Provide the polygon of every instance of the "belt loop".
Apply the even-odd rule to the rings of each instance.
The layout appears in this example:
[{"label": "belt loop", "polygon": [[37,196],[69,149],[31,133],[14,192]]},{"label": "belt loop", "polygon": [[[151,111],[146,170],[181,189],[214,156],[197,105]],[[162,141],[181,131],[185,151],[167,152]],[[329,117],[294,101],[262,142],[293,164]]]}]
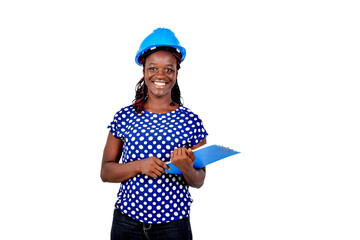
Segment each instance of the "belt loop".
[{"label": "belt loop", "polygon": [[[143,223],[143,229],[145,236],[147,240],[150,240],[150,238],[147,231],[151,229],[152,224],[148,223]],[[148,224],[148,228],[147,226]]]}]

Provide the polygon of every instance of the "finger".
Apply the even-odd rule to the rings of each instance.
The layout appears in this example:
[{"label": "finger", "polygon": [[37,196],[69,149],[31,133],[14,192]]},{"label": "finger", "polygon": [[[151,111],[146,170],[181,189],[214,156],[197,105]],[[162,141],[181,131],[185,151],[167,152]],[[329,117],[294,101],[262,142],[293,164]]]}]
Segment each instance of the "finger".
[{"label": "finger", "polygon": [[181,156],[182,152],[182,148],[178,148],[177,151],[177,155],[180,156]]},{"label": "finger", "polygon": [[156,178],[162,175],[163,174],[162,170],[163,172],[163,168],[161,171],[156,169],[154,169],[153,173],[155,177],[152,178]]},{"label": "finger", "polygon": [[165,165],[166,165],[163,161],[157,158],[155,158],[155,162],[156,166],[155,167],[159,170],[163,170],[164,166]]},{"label": "finger", "polygon": [[174,149],[173,153],[172,151],[174,157],[178,155],[179,149]]},{"label": "finger", "polygon": [[154,171],[150,171],[147,173],[145,174],[152,178],[156,178],[157,176]]},{"label": "finger", "polygon": [[162,173],[161,174],[165,172],[164,168],[165,169],[171,170],[170,169],[170,168],[166,163],[161,160],[157,158],[156,157],[156,162],[155,160],[156,166],[153,167],[158,171]]},{"label": "finger", "polygon": [[152,172],[147,175],[154,179],[156,179],[158,176],[153,172]]},{"label": "finger", "polygon": [[[163,163],[163,168],[169,170],[170,170],[170,168],[167,163]],[[169,163],[169,162],[168,161],[168,163]]]},{"label": "finger", "polygon": [[182,148],[181,149],[181,155],[184,159],[184,157],[188,157],[187,149],[184,147]]},{"label": "finger", "polygon": [[165,171],[163,165],[163,163],[160,164],[162,165],[158,165],[154,167],[154,172],[156,173],[160,172],[160,174],[164,173]]},{"label": "finger", "polygon": [[184,147],[182,150],[182,152],[184,155],[188,155],[188,149]]},{"label": "finger", "polygon": [[180,149],[181,156],[182,155],[186,154],[186,148],[184,147]]}]

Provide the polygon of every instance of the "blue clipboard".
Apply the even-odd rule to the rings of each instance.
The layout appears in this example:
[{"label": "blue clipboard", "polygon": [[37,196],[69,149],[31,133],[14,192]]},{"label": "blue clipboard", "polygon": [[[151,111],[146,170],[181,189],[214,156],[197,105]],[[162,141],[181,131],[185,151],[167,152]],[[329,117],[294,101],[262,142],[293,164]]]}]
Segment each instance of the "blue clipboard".
[{"label": "blue clipboard", "polygon": [[[194,150],[195,160],[193,166],[193,167],[197,169],[202,168],[212,163],[236,154],[239,154],[240,152],[218,145],[212,145],[200,149],[198,150]],[[177,168],[174,164],[170,162],[168,165],[171,169],[169,170],[165,170],[165,172],[173,174],[182,174],[179,168]]]}]

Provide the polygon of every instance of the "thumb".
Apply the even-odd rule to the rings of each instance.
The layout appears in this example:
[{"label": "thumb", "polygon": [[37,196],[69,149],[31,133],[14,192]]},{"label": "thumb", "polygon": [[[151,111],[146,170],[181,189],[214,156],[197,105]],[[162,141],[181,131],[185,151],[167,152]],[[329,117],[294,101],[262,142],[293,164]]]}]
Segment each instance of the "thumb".
[{"label": "thumb", "polygon": [[193,162],[195,160],[195,156],[191,148],[190,148],[187,150],[188,154],[188,155],[191,159]]}]

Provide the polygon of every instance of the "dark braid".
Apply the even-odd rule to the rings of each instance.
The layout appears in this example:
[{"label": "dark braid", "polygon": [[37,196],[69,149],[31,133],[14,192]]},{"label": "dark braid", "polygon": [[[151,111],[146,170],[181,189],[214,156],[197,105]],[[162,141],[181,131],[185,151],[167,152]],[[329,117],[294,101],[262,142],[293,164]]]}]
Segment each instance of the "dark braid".
[{"label": "dark braid", "polygon": [[148,90],[144,80],[144,77],[142,77],[136,86],[136,95],[134,100],[133,101],[133,107],[134,107],[136,112],[139,113],[141,113],[144,105],[147,99],[147,94]]},{"label": "dark braid", "polygon": [[[134,108],[137,113],[141,113],[143,109],[143,107],[147,100],[148,95],[148,91],[147,87],[145,83],[144,77],[142,77],[136,86],[136,93],[135,98],[133,101],[133,106]],[[159,47],[152,51],[149,51],[145,53],[141,56],[141,60],[140,62],[144,67],[145,63],[146,57],[155,52],[160,50],[164,50],[168,51],[173,54],[177,61],[177,70],[181,69],[180,68],[181,58],[182,58],[181,54],[174,49],[175,48],[165,47]],[[180,104],[178,105],[182,105],[180,88],[179,87],[177,79],[176,82],[173,88],[172,89],[171,95],[172,101],[170,104],[171,106],[175,106],[175,104]]]},{"label": "dark braid", "polygon": [[171,106],[175,106],[175,103],[181,105],[182,105],[181,97],[181,93],[178,83],[177,79],[176,82],[173,88],[172,89],[171,95],[172,101],[170,104]]}]

